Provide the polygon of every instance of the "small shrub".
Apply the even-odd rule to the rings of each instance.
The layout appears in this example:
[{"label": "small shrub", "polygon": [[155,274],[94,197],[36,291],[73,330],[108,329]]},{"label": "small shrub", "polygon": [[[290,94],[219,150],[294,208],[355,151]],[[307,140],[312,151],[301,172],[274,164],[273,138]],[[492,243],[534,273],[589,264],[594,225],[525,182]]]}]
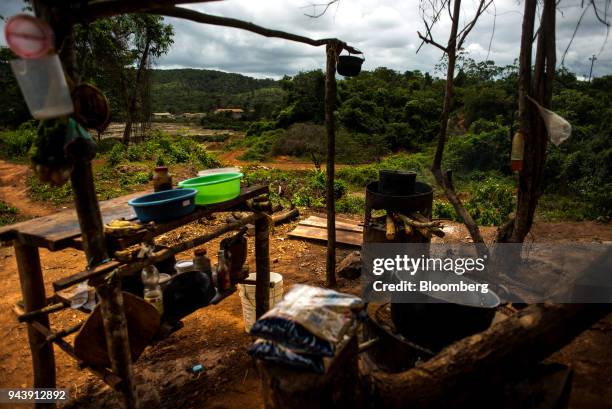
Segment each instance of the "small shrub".
[{"label": "small shrub", "polygon": [[336,211],[340,213],[358,214],[362,214],[365,210],[365,197],[360,195],[347,195],[336,202]]},{"label": "small shrub", "polygon": [[123,144],[119,143],[120,144],[115,144],[110,151],[107,158],[107,164],[112,167],[116,166],[124,160],[125,152],[125,148]]},{"label": "small shrub", "polygon": [[506,221],[514,209],[515,205],[514,193],[515,189],[512,185],[496,178],[489,178],[484,181],[472,184],[469,199],[465,204],[465,208],[472,216],[476,222],[482,225],[501,225]]},{"label": "small shrub", "polygon": [[23,218],[19,214],[18,209],[0,200],[0,226],[9,225],[18,222]]},{"label": "small shrub", "polygon": [[456,213],[452,205],[446,201],[436,199],[433,203],[432,213],[432,217],[436,219],[447,219],[459,221],[459,218]]},{"label": "small shrub", "polygon": [[16,130],[0,132],[0,145],[2,153],[4,156],[10,159],[20,159],[26,157],[26,156],[37,136],[36,121],[29,121],[24,123]]}]

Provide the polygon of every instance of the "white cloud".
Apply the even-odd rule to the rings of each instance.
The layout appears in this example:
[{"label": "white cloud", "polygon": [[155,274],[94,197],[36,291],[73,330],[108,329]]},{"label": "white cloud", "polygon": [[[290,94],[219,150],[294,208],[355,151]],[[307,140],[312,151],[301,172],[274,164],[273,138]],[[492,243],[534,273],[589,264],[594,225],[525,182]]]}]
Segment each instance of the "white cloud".
[{"label": "white cloud", "polygon": [[[416,55],[420,43],[416,32],[423,29],[418,0],[342,0],[329,8],[324,16],[314,19],[303,14],[313,12],[311,5],[321,0],[227,0],[186,6],[203,12],[246,20],[264,26],[316,38],[337,37],[364,51],[366,57],[365,70],[383,66],[401,71],[417,69],[432,72],[442,53],[433,46],[424,45]],[[325,62],[324,49],[277,39],[271,39],[236,29],[204,25],[172,18],[167,18],[175,28],[175,43],[170,52],[158,61],[158,67],[184,67],[217,69],[263,77],[279,77],[285,74],[293,75],[301,70],[324,68]],[[516,0],[495,0],[495,7],[483,15],[465,44],[472,58],[479,60],[488,57],[500,65],[512,64],[518,56],[523,3]],[[588,10],[564,64],[580,75],[588,74],[590,63],[588,59],[593,53],[599,56],[594,71],[596,75],[612,74],[612,48],[607,46],[601,51],[606,35],[605,26],[595,21],[592,10]],[[562,0],[557,15],[557,53],[559,63],[582,11],[579,0]],[[9,15],[19,11],[23,3],[18,0],[0,1],[0,14]],[[435,38],[442,44],[448,35],[449,18],[445,15],[434,31]],[[464,0],[462,12],[468,17],[473,14],[476,0]],[[492,33],[493,40],[489,48]]]}]

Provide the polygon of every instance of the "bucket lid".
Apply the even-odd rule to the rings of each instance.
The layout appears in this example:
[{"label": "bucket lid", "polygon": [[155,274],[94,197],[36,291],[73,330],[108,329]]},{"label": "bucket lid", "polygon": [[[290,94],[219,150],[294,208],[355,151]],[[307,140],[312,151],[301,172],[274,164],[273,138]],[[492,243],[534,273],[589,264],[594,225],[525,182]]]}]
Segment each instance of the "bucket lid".
[{"label": "bucket lid", "polygon": [[54,34],[50,26],[44,21],[33,16],[25,14],[20,14],[14,16],[9,19],[5,26],[5,37],[8,45],[14,53],[23,58],[30,59],[34,59],[42,57],[48,54],[53,48]]}]

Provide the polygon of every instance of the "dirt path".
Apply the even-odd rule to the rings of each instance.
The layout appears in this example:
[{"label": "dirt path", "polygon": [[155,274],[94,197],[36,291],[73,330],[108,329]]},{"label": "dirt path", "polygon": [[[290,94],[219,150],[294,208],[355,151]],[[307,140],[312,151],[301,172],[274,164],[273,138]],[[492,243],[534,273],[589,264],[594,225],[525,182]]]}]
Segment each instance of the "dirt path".
[{"label": "dirt path", "polygon": [[23,164],[10,163],[0,159],[0,200],[5,202],[18,209],[23,216],[30,217],[37,217],[47,215],[56,211],[52,206],[42,202],[33,201],[28,195],[27,190],[27,178],[33,173],[27,165]]},{"label": "dirt path", "polygon": [[[243,149],[236,149],[231,151],[219,151],[215,152],[220,161],[225,164],[239,167],[248,166],[258,166],[272,169],[287,170],[314,170],[315,168],[312,162],[299,161],[297,158],[286,156],[279,156],[275,157],[270,161],[263,162],[253,161],[246,161],[237,159],[247,151]],[[336,164],[334,168],[339,169],[349,165]],[[323,163],[320,167],[324,170],[327,167]]]}]

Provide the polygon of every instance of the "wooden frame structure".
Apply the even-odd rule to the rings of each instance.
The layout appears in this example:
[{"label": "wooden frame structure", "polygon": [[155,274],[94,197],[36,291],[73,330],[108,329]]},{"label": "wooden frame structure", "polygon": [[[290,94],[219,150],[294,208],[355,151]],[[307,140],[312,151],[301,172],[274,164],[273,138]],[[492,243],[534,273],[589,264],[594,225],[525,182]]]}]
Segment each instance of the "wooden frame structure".
[{"label": "wooden frame structure", "polygon": [[[18,316],[18,321],[28,323],[28,335],[33,361],[34,387],[55,387],[55,364],[53,343],[77,361],[80,367],[88,369],[112,387],[124,393],[128,407],[138,407],[138,400],[133,388],[131,370],[131,360],[120,365],[113,364],[112,371],[106,368],[89,366],[78,358],[73,347],[63,338],[80,330],[82,323],[52,332],[49,320],[50,314],[69,308],[71,302],[58,292],[85,281],[95,286],[98,296],[102,291],[106,295],[115,290],[121,295],[119,277],[137,274],[144,266],[156,263],[182,252],[204,244],[223,234],[239,229],[247,224],[255,224],[256,286],[256,315],[260,316],[268,309],[270,268],[269,253],[269,216],[256,212],[233,223],[226,224],[213,231],[156,252],[149,258],[126,262],[110,259],[93,267],[53,282],[53,289],[57,292],[50,297],[46,297],[39,253],[40,247],[53,251],[69,248],[84,249],[75,211],[67,210],[52,215],[23,222],[0,229],[0,241],[13,243],[15,250],[25,313]],[[247,200],[268,193],[268,187],[264,185],[242,189],[238,197],[226,202],[198,208],[191,214],[169,222],[156,224],[152,227],[143,228],[143,233],[150,239],[220,211],[251,211],[246,204]],[[108,222],[118,217],[135,220],[134,212],[127,204],[127,200],[142,193],[138,193],[102,202],[104,221]],[[111,322],[114,336],[106,336],[111,361],[124,352],[110,349],[122,347],[116,344],[118,338],[125,337],[127,342],[127,329],[123,330],[121,323]],[[124,248],[141,241],[142,234],[131,240],[116,240],[111,243],[116,248]],[[104,319],[115,320],[124,313],[122,302],[117,311],[103,311]],[[223,294],[215,303],[232,294],[232,290]],[[130,358],[129,348],[126,357]]]},{"label": "wooden frame structure", "polygon": [[[79,329],[71,328],[52,334],[49,328],[48,314],[62,308],[61,303],[48,305],[41,270],[38,247],[46,247],[53,251],[68,247],[83,249],[88,261],[88,270],[56,283],[56,289],[86,280],[95,285],[100,305],[112,369],[90,368],[110,384],[123,392],[126,408],[139,408],[139,402],[133,383],[133,372],[128,340],[127,326],[119,280],[99,280],[110,271],[120,271],[127,274],[142,267],[142,263],[124,267],[117,261],[109,261],[103,229],[103,215],[116,218],[117,212],[101,212],[95,191],[91,161],[81,152],[82,147],[76,146],[71,153],[73,160],[71,179],[80,234],[47,242],[44,235],[28,235],[24,225],[10,230],[0,230],[0,240],[11,240],[14,244],[19,270],[25,313],[21,320],[28,321],[28,333],[34,368],[34,387],[55,387],[55,364],[52,344],[54,343],[71,355],[70,346],[61,338]],[[66,73],[78,84],[75,61],[73,25],[78,23],[85,24],[96,19],[127,13],[149,13],[186,19],[201,23],[239,28],[268,37],[280,38],[313,46],[326,46],[325,118],[327,134],[327,223],[328,233],[326,285],[335,286],[335,202],[333,192],[335,152],[335,130],[333,113],[336,103],[336,58],[343,48],[355,53],[359,51],[337,39],[313,39],[277,30],[272,30],[250,23],[230,18],[215,16],[175,6],[180,3],[206,2],[215,0],[89,0],[77,2],[63,2],[52,0],[32,0],[34,10],[37,16],[47,21],[54,28],[56,44]],[[257,301],[257,317],[267,310],[269,273],[268,218],[256,215],[239,223],[254,221],[256,229]],[[182,251],[214,238],[209,235],[180,247]],[[215,210],[197,210],[193,217],[200,217]],[[188,221],[182,219],[178,225],[171,224],[159,230],[176,228]],[[171,255],[167,252],[155,255],[151,261]],[[214,237],[237,226],[228,226]],[[42,223],[34,219],[33,224]]]}]

